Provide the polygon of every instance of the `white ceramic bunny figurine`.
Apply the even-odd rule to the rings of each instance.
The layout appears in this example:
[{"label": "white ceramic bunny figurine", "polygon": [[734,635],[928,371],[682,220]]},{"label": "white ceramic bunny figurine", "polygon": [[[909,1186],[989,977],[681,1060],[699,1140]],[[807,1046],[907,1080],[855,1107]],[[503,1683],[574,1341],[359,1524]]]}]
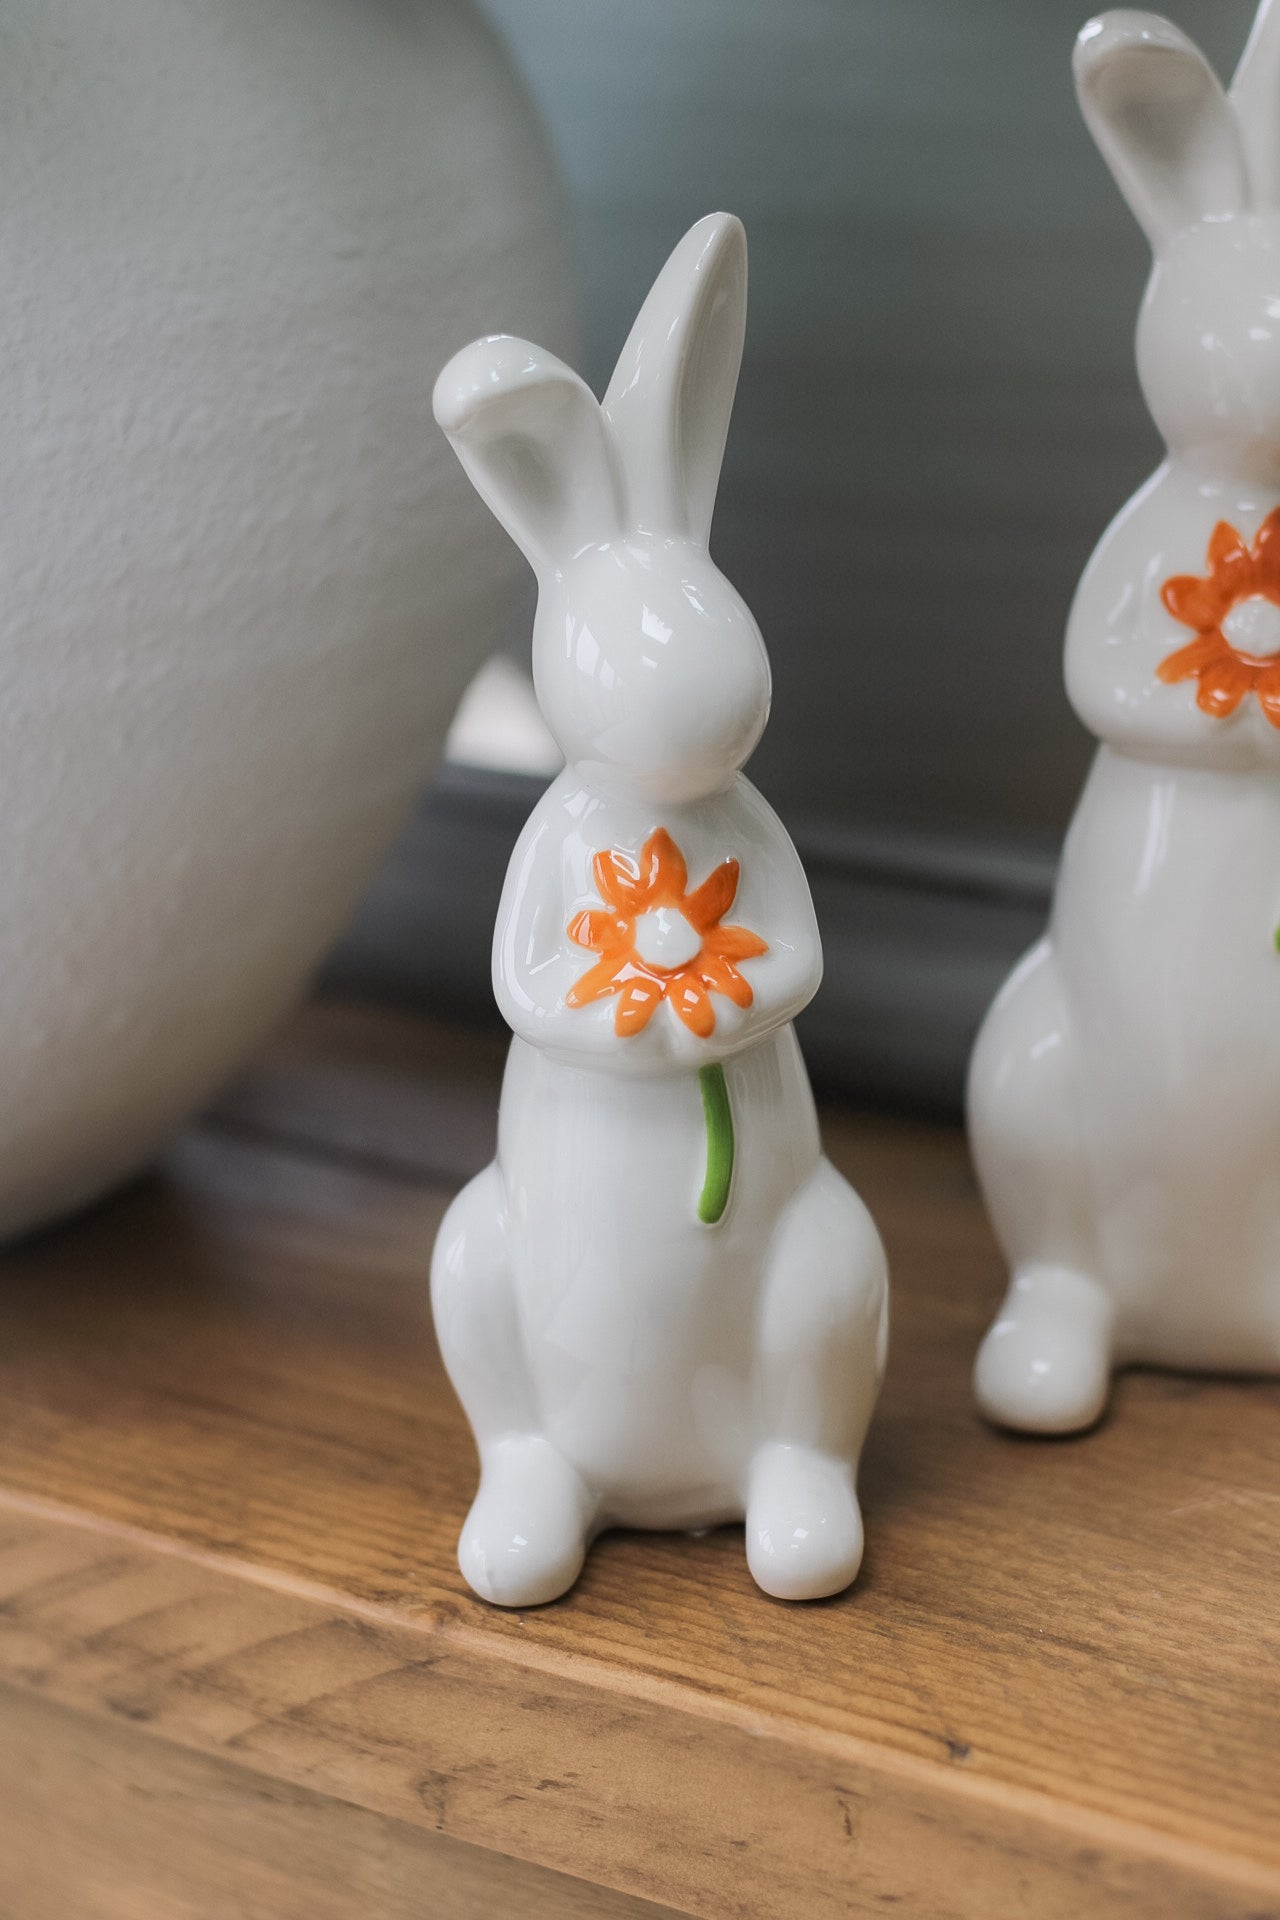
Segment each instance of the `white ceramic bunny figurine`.
[{"label": "white ceramic bunny figurine", "polygon": [[765,727],[771,691],[767,657],[752,615],[709,558],[707,540],[742,350],[746,293],[746,239],[738,220],[716,214],[689,231],[657,279],[627,342],[602,406],[569,368],[523,340],[489,337],[460,352],[439,375],[434,409],[471,479],[532,564],[539,584],[533,660],[538,700],[568,764],[533,812],[512,857],[494,939],[495,995],[514,1034],[502,1095],[497,1159],[458,1196],[441,1227],[432,1264],[432,1300],[441,1350],[480,1447],[482,1483],[459,1540],[460,1569],[483,1598],[512,1607],[550,1601],[574,1583],[592,1535],[610,1525],[691,1530],[746,1516],[748,1565],[763,1589],[785,1599],[834,1594],[855,1577],[863,1547],[854,1473],[884,1367],[887,1291],[883,1250],[865,1207],[822,1155],[814,1107],[791,1022],[818,988],[822,956],[806,878],[784,827],[739,771]]},{"label": "white ceramic bunny figurine", "polygon": [[1068,836],[1047,938],[1027,956],[997,999],[978,1039],[970,1076],[971,1135],[982,1183],[1013,1279],[976,1363],[977,1398],[995,1421],[1037,1432],[1082,1429],[1103,1411],[1113,1368],[1131,1362],[1249,1371],[1280,1369],[1280,612],[1280,6],[1265,0],[1229,96],[1187,37],[1158,16],[1123,10],[1090,22],[1078,38],[1075,74],[1084,115],[1155,252],[1136,342],[1143,389],[1170,456],[1111,525],[1083,576],[1069,621],[1065,667],[1071,703],[1102,742]]}]

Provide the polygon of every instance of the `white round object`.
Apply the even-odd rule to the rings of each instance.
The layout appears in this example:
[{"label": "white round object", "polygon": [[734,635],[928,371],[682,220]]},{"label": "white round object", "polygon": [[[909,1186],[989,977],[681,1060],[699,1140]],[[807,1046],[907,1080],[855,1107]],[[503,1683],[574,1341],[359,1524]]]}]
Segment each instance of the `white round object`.
[{"label": "white round object", "polygon": [[703,945],[703,936],[679,910],[664,906],[639,915],[635,922],[632,937],[635,953],[646,965],[667,971],[683,968],[699,956]]},{"label": "white round object", "polygon": [[214,1091],[297,993],[348,916],[431,767],[461,688],[498,640],[518,563],[470,493],[431,417],[431,381],[443,359],[484,325],[508,324],[564,337],[566,296],[554,179],[538,124],[499,46],[465,5],[428,0],[112,0],[14,0],[6,15],[0,77],[4,291],[0,303],[0,469],[4,627],[0,659],[0,1232],[11,1233],[91,1196],[145,1159],[172,1126]]},{"label": "white round object", "polygon": [[1220,623],[1222,634],[1232,647],[1256,659],[1266,658],[1280,654],[1280,606],[1262,595],[1250,595],[1230,608]]}]

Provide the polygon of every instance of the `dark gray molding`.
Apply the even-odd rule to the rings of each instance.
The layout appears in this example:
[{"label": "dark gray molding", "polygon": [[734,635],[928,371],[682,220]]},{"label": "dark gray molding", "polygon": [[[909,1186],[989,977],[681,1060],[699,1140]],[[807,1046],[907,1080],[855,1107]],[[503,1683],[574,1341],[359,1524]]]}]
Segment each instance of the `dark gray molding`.
[{"label": "dark gray molding", "polygon": [[[792,820],[787,822],[808,871],[824,942],[826,973],[821,991],[800,1022],[801,1037],[816,1083],[854,1098],[952,1112],[960,1105],[967,1057],[978,1022],[1008,969],[1044,927],[1053,879],[1055,850],[1046,844]],[[463,1018],[497,1021],[489,984],[489,951],[500,890],[512,844],[544,785],[538,779],[451,765],[437,778],[326,972],[329,985]]]}]

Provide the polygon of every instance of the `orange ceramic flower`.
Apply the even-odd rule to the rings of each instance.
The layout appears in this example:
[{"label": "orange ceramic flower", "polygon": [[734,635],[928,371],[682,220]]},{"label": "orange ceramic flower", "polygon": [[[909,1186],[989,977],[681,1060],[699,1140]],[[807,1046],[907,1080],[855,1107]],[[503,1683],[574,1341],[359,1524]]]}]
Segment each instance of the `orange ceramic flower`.
[{"label": "orange ceramic flower", "polygon": [[1163,660],[1156,671],[1166,684],[1194,677],[1198,683],[1196,701],[1201,710],[1217,718],[1232,715],[1249,692],[1255,692],[1268,722],[1280,729],[1280,654],[1255,654],[1233,645],[1223,628],[1233,609],[1250,600],[1265,601],[1280,607],[1280,507],[1268,514],[1251,547],[1225,520],[1217,523],[1208,545],[1208,576],[1183,575],[1170,578],[1160,590],[1164,604],[1177,620],[1195,629],[1198,637]]},{"label": "orange ceramic flower", "polygon": [[716,1024],[710,993],[724,994],[742,1009],[751,1006],[754,992],[734,963],[764,954],[768,944],[744,927],[720,924],[735,899],[739,874],[737,859],[725,859],[693,893],[688,893],[686,860],[668,833],[659,827],[645,842],[638,862],[616,849],[595,854],[594,875],[606,908],[580,911],[568,925],[569,938],[601,956],[565,995],[568,1006],[580,1007],[606,996],[616,995],[615,1030],[621,1037],[643,1030],[661,999],[668,999],[683,1022],[700,1038],[710,1037]]}]

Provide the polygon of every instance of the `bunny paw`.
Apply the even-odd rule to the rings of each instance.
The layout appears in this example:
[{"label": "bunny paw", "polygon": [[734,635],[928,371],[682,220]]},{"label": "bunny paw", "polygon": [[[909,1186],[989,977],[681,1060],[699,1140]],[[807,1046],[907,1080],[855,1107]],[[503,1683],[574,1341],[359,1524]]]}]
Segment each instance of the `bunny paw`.
[{"label": "bunny paw", "polygon": [[1016,1273],[997,1318],[982,1343],[975,1366],[974,1387],[982,1412],[994,1423],[1025,1432],[1066,1435],[1095,1424],[1105,1410],[1111,1378],[1113,1309],[1107,1295],[1096,1281],[1062,1268],[1029,1268]]},{"label": "bunny paw", "polygon": [[578,1473],[549,1442],[535,1435],[507,1439],[487,1450],[479,1490],[459,1538],[458,1564],[470,1587],[482,1598],[498,1606],[518,1608],[540,1605],[560,1597],[573,1585],[582,1568],[595,1504]]},{"label": "bunny paw", "polygon": [[791,1600],[816,1599],[839,1593],[855,1579],[863,1555],[863,1527],[849,1464],[801,1446],[774,1443],[761,1449],[752,1465],[746,1516],[747,1563],[758,1586],[775,1598]]}]

